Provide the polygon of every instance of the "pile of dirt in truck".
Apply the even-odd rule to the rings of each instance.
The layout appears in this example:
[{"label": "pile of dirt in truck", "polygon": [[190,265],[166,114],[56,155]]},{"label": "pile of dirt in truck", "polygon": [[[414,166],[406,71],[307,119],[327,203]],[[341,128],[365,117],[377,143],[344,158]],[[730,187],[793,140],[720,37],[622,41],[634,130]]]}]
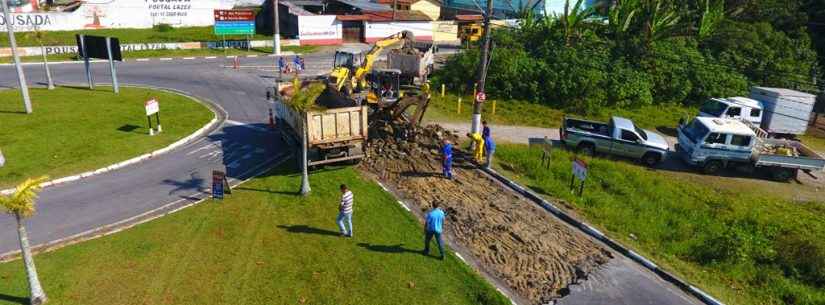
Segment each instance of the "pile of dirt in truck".
[{"label": "pile of dirt in truck", "polygon": [[[435,125],[419,128],[413,132],[400,132],[392,124],[371,127],[370,140],[367,145],[367,156],[360,166],[364,170],[376,176],[382,182],[388,184],[404,199],[423,211],[429,209],[433,202],[441,202],[448,218],[445,222],[446,236],[468,251],[486,272],[498,278],[516,293],[533,304],[544,304],[564,295],[569,285],[585,279],[590,272],[611,258],[611,253],[582,234],[567,226],[534,204],[517,195],[479,170],[459,151],[454,158],[453,180],[444,179],[441,174],[440,147],[442,139],[447,138],[455,143],[459,140],[458,136]],[[399,135],[414,136],[414,140],[402,140]]]}]

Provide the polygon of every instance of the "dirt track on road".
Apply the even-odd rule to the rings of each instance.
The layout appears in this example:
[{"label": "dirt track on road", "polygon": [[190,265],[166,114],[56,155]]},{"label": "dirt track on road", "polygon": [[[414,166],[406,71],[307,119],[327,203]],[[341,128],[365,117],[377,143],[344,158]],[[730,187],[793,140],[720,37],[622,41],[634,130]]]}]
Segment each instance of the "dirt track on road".
[{"label": "dirt track on road", "polygon": [[488,273],[494,275],[531,304],[544,304],[565,294],[568,286],[585,278],[591,272],[611,258],[610,252],[598,245],[583,234],[575,231],[532,203],[520,197],[503,185],[476,169],[474,165],[464,160],[460,154],[455,159],[454,180],[444,179],[441,175],[439,148],[441,138],[453,136],[436,127],[424,129],[415,142],[398,141],[393,138],[391,129],[376,137],[370,134],[371,141],[367,150],[368,156],[360,165],[361,169],[379,177],[381,181],[389,185],[421,210],[429,209],[432,202],[442,202],[448,218],[445,224],[446,233],[456,242],[469,251]]}]

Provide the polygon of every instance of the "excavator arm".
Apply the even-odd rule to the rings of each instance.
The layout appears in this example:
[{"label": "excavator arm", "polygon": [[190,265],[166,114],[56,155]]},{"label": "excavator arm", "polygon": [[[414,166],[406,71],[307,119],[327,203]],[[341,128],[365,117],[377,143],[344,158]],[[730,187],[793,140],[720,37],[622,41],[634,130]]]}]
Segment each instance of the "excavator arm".
[{"label": "excavator arm", "polygon": [[350,85],[350,89],[367,87],[365,76],[372,71],[375,62],[385,48],[392,46],[401,42],[408,43],[412,41],[412,33],[408,31],[403,31],[375,42],[371,49],[365,53],[365,57],[361,65],[356,68],[351,69],[345,65],[340,65],[337,61],[335,67],[330,74],[330,78],[334,80],[336,89],[343,91],[345,86]]}]

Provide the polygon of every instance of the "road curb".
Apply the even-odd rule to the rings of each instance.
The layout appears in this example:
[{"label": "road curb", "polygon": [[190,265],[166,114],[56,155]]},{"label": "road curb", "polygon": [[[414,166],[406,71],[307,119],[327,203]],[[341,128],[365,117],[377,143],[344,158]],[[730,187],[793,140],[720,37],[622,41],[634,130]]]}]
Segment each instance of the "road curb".
[{"label": "road curb", "polygon": [[588,224],[571,216],[537,194],[523,187],[517,183],[500,174],[494,170],[482,167],[482,170],[492,177],[507,185],[520,194],[526,197],[563,221],[577,228],[607,245],[611,248],[641,265],[655,274],[660,278],[675,285],[687,293],[695,297],[704,303],[710,305],[725,305],[725,304],[684,280],[662,269],[652,261],[620,244]]},{"label": "road curb", "polygon": [[[205,125],[191,134],[165,147],[151,152],[104,167],[74,175],[59,178],[44,182],[40,184],[41,189],[80,180],[106,173],[148,160],[166,153],[186,144],[195,139],[205,135],[212,131],[215,127],[223,123],[228,117],[227,112],[215,103],[207,102],[188,93],[180,90],[144,85],[135,85],[129,84],[120,86],[125,87],[141,88],[164,91],[184,96],[204,106],[213,113],[213,118]],[[10,195],[15,192],[16,188],[8,188],[10,189],[0,190],[0,195]],[[220,116],[218,110],[223,113]],[[105,86],[101,84],[97,86]]]}]

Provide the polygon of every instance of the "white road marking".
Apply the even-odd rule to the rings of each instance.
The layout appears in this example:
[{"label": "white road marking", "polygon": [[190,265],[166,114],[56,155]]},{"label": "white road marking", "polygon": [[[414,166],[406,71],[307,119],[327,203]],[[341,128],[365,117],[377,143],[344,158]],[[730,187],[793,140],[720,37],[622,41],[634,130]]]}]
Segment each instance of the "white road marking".
[{"label": "white road marking", "polygon": [[247,123],[240,122],[232,120],[226,120],[225,122],[231,125],[248,128],[254,130],[267,133],[271,132],[269,129],[252,125]]},{"label": "white road marking", "polygon": [[172,58],[161,58],[158,60],[163,61],[170,61],[174,59]]},{"label": "white road marking", "polygon": [[210,159],[216,157],[217,157],[223,153],[220,151],[213,151],[206,154],[204,154],[198,157],[200,159],[206,158],[209,157]]},{"label": "white road marking", "polygon": [[194,57],[185,57],[182,59],[187,60],[192,60],[196,58]]},{"label": "white road marking", "polygon": [[218,146],[213,143],[209,143],[208,145],[205,145],[198,148],[187,153],[186,155],[188,156],[203,150],[208,149]]},{"label": "white road marking", "polygon": [[218,57],[214,56],[208,56],[203,58],[207,59],[215,59]]},{"label": "white road marking", "polygon": [[146,62],[151,60],[148,58],[139,58],[141,59],[136,59],[136,61],[141,62]]},{"label": "white road marking", "polygon": [[257,55],[248,55],[245,57],[250,58],[255,58],[259,56]]}]

